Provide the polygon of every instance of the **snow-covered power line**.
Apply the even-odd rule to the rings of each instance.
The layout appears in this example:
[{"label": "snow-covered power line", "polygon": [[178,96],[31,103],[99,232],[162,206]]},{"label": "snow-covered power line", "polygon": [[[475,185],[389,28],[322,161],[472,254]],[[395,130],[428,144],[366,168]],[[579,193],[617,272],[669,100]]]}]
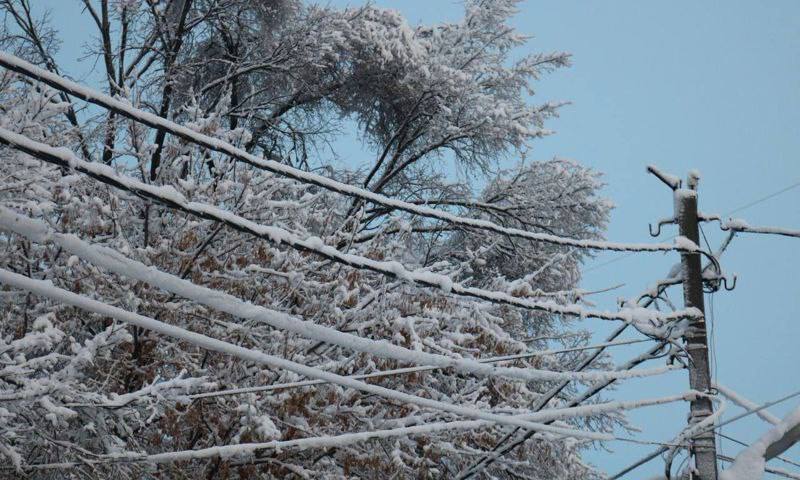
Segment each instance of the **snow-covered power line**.
[{"label": "snow-covered power line", "polygon": [[764,409],[759,409],[759,405],[755,403],[729,388],[716,382],[712,382],[713,387],[721,394],[737,405],[746,410],[754,412],[764,421],[774,425],[777,425],[781,420]]},{"label": "snow-covered power line", "polygon": [[[489,427],[493,422],[478,420],[458,420],[454,421],[427,423],[419,425],[327,436],[313,437],[289,440],[216,446],[202,449],[169,452],[149,455],[143,454],[133,454],[97,455],[95,462],[137,462],[159,464],[219,457],[245,459],[264,451],[299,450],[340,447],[375,439],[389,438],[428,434],[443,431],[471,430]],[[693,397],[697,392],[688,392],[683,394],[632,401],[616,401],[578,407],[562,408],[514,416],[519,420],[540,422],[585,417],[600,413],[630,410],[683,401]],[[32,465],[31,468],[43,468],[45,465]]]},{"label": "snow-covered power line", "polygon": [[[731,436],[720,432],[716,432],[717,436],[737,444],[748,448],[749,444]],[[784,457],[780,456],[773,457],[783,462],[796,467],[800,467],[800,462],[793,461]]]},{"label": "snow-covered power line", "polygon": [[[608,347],[634,344],[651,341],[647,339],[633,339],[562,349],[540,351],[520,354],[495,357],[476,360],[481,363],[494,363],[543,356],[594,349],[603,349]],[[194,399],[208,398],[221,396],[254,393],[304,387],[328,383],[321,380],[309,380],[303,381],[252,387],[247,387],[193,394],[188,397]],[[441,369],[441,367],[429,366],[417,366],[369,373],[348,376],[355,379],[378,378]]]},{"label": "snow-covered power line", "polygon": [[464,286],[447,276],[426,271],[410,270],[397,261],[381,261],[354,254],[344,253],[326,244],[317,237],[301,238],[280,227],[262,225],[215,206],[203,203],[189,201],[172,187],[151,185],[118,173],[111,166],[82,160],[68,149],[52,147],[0,127],[0,141],[37,158],[59,166],[68,167],[121,190],[129,192],[201,218],[220,222],[232,228],[279,245],[284,244],[301,251],[309,252],[353,268],[368,270],[395,278],[467,297],[555,314],[623,321],[639,325],[647,329],[654,323],[698,316],[698,312],[691,309],[664,314],[646,309],[624,309],[618,312],[603,311],[588,309],[576,304],[563,305],[553,301],[535,301],[513,296],[508,293]]},{"label": "snow-covered power line", "polygon": [[752,226],[743,220],[741,219],[732,219],[720,223],[723,230],[730,230],[736,232],[740,232],[762,234],[768,234],[791,237],[800,238],[800,230],[796,230],[779,227],[764,227]]},{"label": "snow-covered power line", "polygon": [[257,350],[245,348],[125,310],[55,287],[48,281],[32,279],[0,268],[0,282],[58,302],[70,305],[176,339],[181,340],[204,349],[218,352],[256,363],[290,371],[307,377],[321,379],[335,384],[373,394],[386,398],[490,422],[560,435],[595,440],[607,440],[614,437],[604,434],[535,423],[515,417],[493,413],[425,398],[370,384],[264,353]]},{"label": "snow-covered power line", "polygon": [[718,429],[724,426],[742,419],[753,414],[757,414],[762,411],[773,406],[784,402],[796,397],[800,396],[800,390],[798,390],[772,401],[763,404],[753,409],[748,408],[745,412],[725,420],[716,425],[713,429]]},{"label": "snow-covered power line", "polygon": [[353,350],[421,366],[437,366],[443,368],[452,368],[463,373],[487,376],[498,376],[525,381],[548,380],[572,380],[601,381],[663,374],[679,367],[661,367],[646,371],[590,372],[558,372],[528,368],[498,367],[482,364],[477,361],[412,350],[384,341],[378,341],[360,337],[244,301],[224,292],[196,285],[188,281],[128,258],[116,251],[105,247],[92,245],[72,235],[58,233],[43,223],[17,214],[6,208],[0,206],[0,228],[23,236],[37,243],[52,242],[67,251],[95,265],[120,275],[136,279],[209,307],[236,317],[262,322],[276,328],[297,334],[307,338]]},{"label": "snow-covered power line", "polygon": [[255,167],[288,177],[303,183],[310,184],[344,195],[421,216],[440,220],[467,228],[489,231],[512,237],[584,249],[641,252],[676,251],[696,251],[700,248],[687,241],[672,244],[624,243],[572,238],[505,227],[486,220],[464,217],[389,197],[355,186],[339,182],[311,172],[307,172],[273,160],[268,160],[251,154],[222,140],[205,135],[166,119],[134,107],[130,104],[71,81],[34,65],[8,52],[0,51],[0,65],[19,74],[35,79],[52,87],[146,125],[172,134],[187,141],[226,155]]}]

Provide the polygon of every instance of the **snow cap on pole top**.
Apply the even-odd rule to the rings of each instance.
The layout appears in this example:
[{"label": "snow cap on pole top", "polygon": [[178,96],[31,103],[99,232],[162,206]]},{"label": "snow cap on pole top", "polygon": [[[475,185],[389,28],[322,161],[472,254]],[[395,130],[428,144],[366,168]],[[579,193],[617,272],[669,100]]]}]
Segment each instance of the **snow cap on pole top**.
[{"label": "snow cap on pole top", "polygon": [[687,180],[687,184],[690,190],[696,190],[698,186],[701,177],[700,172],[696,169],[691,169],[688,173]]}]

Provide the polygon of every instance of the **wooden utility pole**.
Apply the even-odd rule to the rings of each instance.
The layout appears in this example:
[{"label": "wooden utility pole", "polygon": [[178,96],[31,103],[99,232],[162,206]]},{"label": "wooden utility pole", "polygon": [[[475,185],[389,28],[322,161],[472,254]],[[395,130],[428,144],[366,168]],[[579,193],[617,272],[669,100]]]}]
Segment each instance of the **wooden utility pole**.
[{"label": "wooden utility pole", "polygon": [[[707,333],[705,317],[701,317],[692,321],[685,337],[686,349],[690,357],[689,373],[691,389],[701,392],[708,392],[711,387]],[[675,221],[679,227],[680,235],[700,246],[697,203],[696,177],[690,176],[688,184],[690,188],[674,188],[674,205]],[[681,258],[683,277],[683,287],[685,308],[695,307],[704,313],[703,283],[700,252],[682,252]],[[699,480],[718,480],[716,443],[714,431],[710,430],[695,437],[690,448]],[[713,413],[713,405],[709,397],[699,397],[691,401],[690,425],[699,422]]]}]

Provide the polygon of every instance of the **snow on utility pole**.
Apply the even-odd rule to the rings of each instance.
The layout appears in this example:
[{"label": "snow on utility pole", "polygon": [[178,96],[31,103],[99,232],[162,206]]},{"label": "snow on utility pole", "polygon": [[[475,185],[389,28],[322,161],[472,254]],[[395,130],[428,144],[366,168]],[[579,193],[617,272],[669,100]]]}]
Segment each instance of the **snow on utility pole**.
[{"label": "snow on utility pole", "polygon": [[[705,317],[701,317],[692,321],[685,337],[687,351],[690,356],[689,375],[691,389],[702,392],[708,392],[711,387],[707,333]],[[674,204],[675,220],[679,227],[680,235],[699,245],[697,186],[698,176],[690,173],[688,183],[689,189],[679,188],[674,189]],[[696,308],[704,313],[703,283],[701,269],[701,258],[699,252],[683,252],[681,256],[685,308]],[[718,476],[715,437],[714,431],[710,430],[694,438],[690,451],[694,458],[697,472],[700,480],[717,480]],[[700,422],[713,413],[713,405],[709,397],[703,396],[691,401],[690,423]]]},{"label": "snow on utility pole", "polygon": [[[694,172],[689,173],[687,184],[689,188],[683,188],[679,178],[664,173],[650,165],[647,170],[673,189],[674,203],[674,222],[678,224],[680,235],[691,241],[696,245],[700,245],[699,237],[697,187],[699,175]],[[686,349],[690,357],[689,373],[691,389],[701,392],[709,392],[711,388],[706,322],[704,316],[693,320],[685,336]],[[683,276],[684,308],[695,308],[704,313],[703,281],[702,276],[701,257],[699,252],[681,252],[681,271]],[[694,458],[694,467],[698,480],[718,480],[718,475],[715,436],[713,429],[697,435],[692,441],[689,454]],[[709,397],[703,396],[691,400],[689,424],[695,424],[705,419],[713,413],[713,405]]]}]

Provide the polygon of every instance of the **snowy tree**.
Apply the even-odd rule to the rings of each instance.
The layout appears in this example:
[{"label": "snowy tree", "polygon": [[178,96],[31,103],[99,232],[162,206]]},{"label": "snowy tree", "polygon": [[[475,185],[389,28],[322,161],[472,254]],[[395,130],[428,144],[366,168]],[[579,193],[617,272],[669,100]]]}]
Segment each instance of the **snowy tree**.
[{"label": "snowy tree", "polygon": [[[82,7],[98,30],[83,40],[97,61],[97,87],[135,109],[161,116],[261,157],[406,202],[509,228],[581,240],[601,240],[611,204],[598,197],[599,174],[568,160],[524,161],[533,141],[546,134],[545,121],[556,114],[559,103],[531,104],[531,83],[544,73],[569,64],[566,53],[515,55],[528,44],[509,24],[517,1],[467,0],[461,21],[430,26],[412,26],[397,12],[372,6],[338,9],[287,0],[176,0],[166,1],[84,0]],[[113,111],[88,106],[27,76],[3,69],[0,87],[0,127],[95,165],[88,175],[6,146],[2,149],[0,205],[17,214],[181,279],[348,335],[389,342],[408,351],[465,359],[483,359],[586,344],[590,336],[563,315],[517,305],[572,305],[584,299],[577,287],[586,251],[557,243],[534,242],[364,201],[268,172]],[[32,468],[36,478],[93,477],[148,475],[161,478],[384,477],[389,469],[398,477],[438,478],[454,476],[508,433],[503,425],[444,430],[315,448],[264,450],[248,457],[216,455],[183,463],[137,461],[135,455],[195,450],[217,446],[335,436],[452,421],[454,415],[331,384],[297,385],[300,375],[229,356],[5,286],[0,292],[0,451],[15,468]],[[8,231],[0,235],[1,268],[153,319],[338,375],[365,375],[410,366],[403,362],[276,328],[251,315],[233,316],[170,291],[157,281],[132,278],[69,251],[51,234],[41,241]],[[526,414],[560,379],[521,380],[438,368],[377,377],[367,382],[443,403],[508,414]],[[484,470],[492,478],[592,478],[598,474],[579,457],[591,440],[543,434]],[[60,36],[57,19],[37,17],[27,0],[4,0],[3,48],[51,72],[66,74],[56,61]],[[511,359],[500,365],[558,372],[572,372],[590,353],[578,351]],[[565,420],[564,427],[605,433],[625,421],[616,411],[595,412]],[[336,159],[335,143],[342,136],[359,137],[367,148],[363,159]],[[503,293],[504,302],[453,294],[443,278],[468,288]],[[272,230],[232,228],[209,214],[211,207]],[[573,380],[539,408],[565,407],[582,382]],[[394,275],[368,267],[368,261],[395,261]],[[609,361],[601,355],[591,368],[607,370]],[[523,158],[511,168],[498,168],[507,158]],[[176,208],[185,201],[204,209]],[[429,279],[443,288],[419,286]]]}]

